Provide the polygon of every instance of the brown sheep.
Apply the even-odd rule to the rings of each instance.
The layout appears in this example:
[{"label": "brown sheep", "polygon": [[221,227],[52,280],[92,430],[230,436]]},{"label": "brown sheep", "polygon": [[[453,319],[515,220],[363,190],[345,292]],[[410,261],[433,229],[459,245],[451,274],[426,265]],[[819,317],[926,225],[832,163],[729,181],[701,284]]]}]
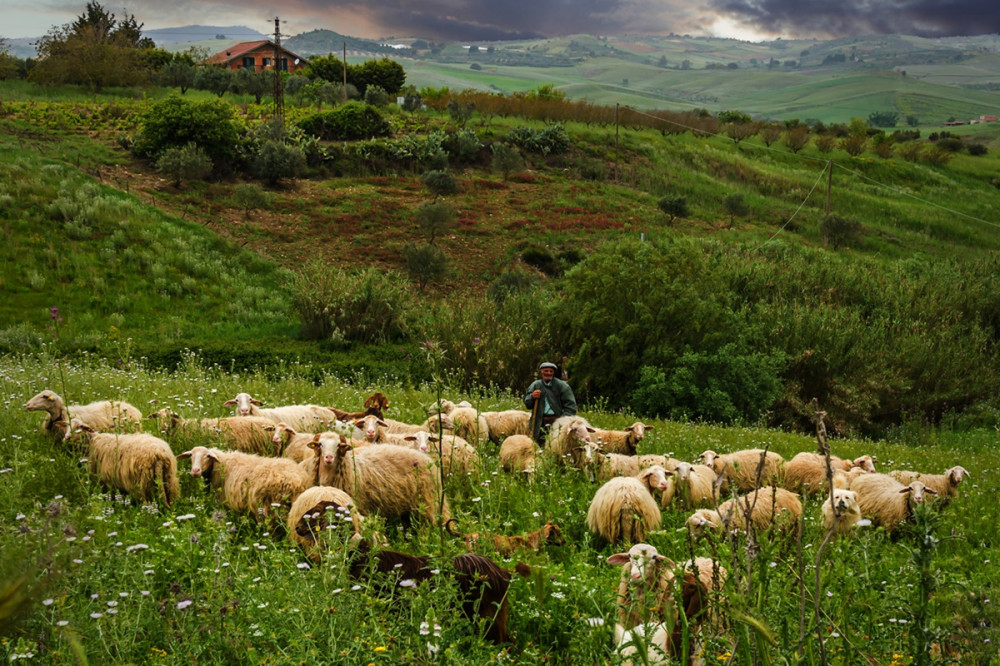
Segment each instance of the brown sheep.
[{"label": "brown sheep", "polygon": [[[791,491],[809,495],[828,494],[826,483],[827,473],[825,456],[812,452],[802,452],[797,454],[786,463],[785,468],[783,487]],[[868,473],[875,473],[874,462],[870,456],[866,455],[857,458],[852,461],[839,458],[835,456],[830,456],[831,468],[833,472],[840,471],[846,473],[857,467]]]},{"label": "brown sheep", "polygon": [[723,493],[728,491],[730,483],[740,492],[749,492],[761,485],[780,484],[783,477],[784,459],[777,453],[760,449],[749,449],[726,454],[719,454],[710,450],[703,452],[700,457],[703,463],[713,468],[717,475],[725,477],[720,489]]},{"label": "brown sheep", "polygon": [[888,474],[905,485],[915,480],[922,481],[927,488],[933,490],[936,494],[936,501],[943,507],[948,505],[952,499],[957,496],[957,487],[962,481],[964,477],[971,477],[970,473],[962,466],[954,466],[942,474],[929,474],[909,471],[897,470],[892,471]]},{"label": "brown sheep", "polygon": [[522,536],[508,536],[496,534],[483,534],[473,533],[465,534],[464,538],[467,548],[472,549],[478,542],[492,541],[494,549],[503,556],[508,556],[516,550],[523,549],[540,550],[543,545],[564,545],[565,541],[561,535],[561,528],[554,522],[548,521],[542,528]]},{"label": "brown sheep", "polygon": [[636,543],[644,540],[649,532],[658,528],[661,521],[659,506],[653,497],[654,491],[667,491],[669,484],[665,470],[659,466],[652,466],[631,477],[616,477],[608,481],[597,490],[588,510],[587,523],[590,530],[613,544],[622,541]]},{"label": "brown sheep", "polygon": [[123,401],[110,401],[106,400],[94,402],[84,405],[71,405],[67,407],[61,397],[53,391],[45,390],[32,397],[24,406],[28,411],[47,411],[48,417],[43,425],[43,430],[55,441],[62,441],[68,432],[71,419],[77,420],[97,432],[132,432],[141,429],[142,414],[135,406]]},{"label": "brown sheep", "polygon": [[617,453],[627,455],[636,455],[638,443],[643,440],[646,431],[653,430],[654,426],[645,424],[641,421],[637,421],[623,430],[613,430],[597,429],[593,436],[596,441],[602,445],[602,450],[608,453]]},{"label": "brown sheep", "polygon": [[756,531],[765,531],[774,525],[778,530],[798,534],[802,513],[802,506],[798,495],[785,489],[768,486],[720,504],[717,510],[705,509],[698,510],[685,522],[694,537],[699,537],[708,529],[737,529],[745,531],[747,527],[746,516],[749,510],[750,522]]},{"label": "brown sheep", "polygon": [[327,486],[314,486],[302,492],[291,505],[287,523],[289,538],[302,547],[308,557],[316,562],[320,561],[322,553],[322,543],[321,534],[329,530],[342,531],[341,527],[346,523],[350,523],[349,535],[350,540],[360,540],[362,516],[356,511],[352,498],[340,489]]}]

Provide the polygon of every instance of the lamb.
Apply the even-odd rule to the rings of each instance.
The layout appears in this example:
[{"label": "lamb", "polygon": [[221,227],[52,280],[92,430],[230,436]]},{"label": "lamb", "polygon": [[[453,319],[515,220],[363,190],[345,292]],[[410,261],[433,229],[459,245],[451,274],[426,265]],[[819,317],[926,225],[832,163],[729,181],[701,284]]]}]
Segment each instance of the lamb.
[{"label": "lamb", "polygon": [[341,532],[340,527],[346,523],[350,523],[350,540],[360,540],[360,533],[362,517],[355,509],[353,500],[342,490],[327,486],[313,486],[302,492],[291,505],[287,522],[289,538],[302,547],[308,557],[317,563],[321,560],[323,540],[319,536],[327,530],[336,530]]},{"label": "lamb", "polygon": [[[331,475],[324,483],[344,490],[353,497],[363,515],[379,514],[387,518],[400,517],[418,513],[434,524],[438,505],[438,471],[432,459],[421,451],[390,444],[364,447],[355,451],[348,443],[342,443],[337,447],[331,467]],[[446,526],[452,521],[449,506],[445,498],[442,502],[442,520]]]},{"label": "lamb", "polygon": [[923,502],[925,494],[936,495],[936,491],[928,487],[920,480],[913,480],[907,486],[886,474],[866,474],[855,479],[850,488],[857,494],[857,503],[863,517],[871,520],[874,525],[884,527],[891,532],[910,519],[914,505]]},{"label": "lamb", "polygon": [[941,506],[947,506],[953,498],[957,496],[957,487],[962,481],[964,477],[971,477],[970,473],[962,466],[954,466],[943,474],[937,475],[908,471],[896,470],[889,472],[890,476],[904,484],[908,484],[914,480],[919,480],[925,484],[926,488],[934,490]]},{"label": "lamb", "polygon": [[785,489],[767,486],[723,503],[716,510],[708,509],[699,509],[686,520],[686,525],[695,538],[699,537],[708,529],[747,529],[746,514],[750,511],[750,523],[756,531],[767,530],[773,526],[780,531],[790,531],[797,535],[802,515],[802,506],[798,495]]},{"label": "lamb", "polygon": [[862,517],[857,500],[857,495],[854,491],[838,488],[834,488],[832,492],[832,498],[828,498],[822,505],[823,525],[825,530],[829,531],[836,523],[836,535],[841,536],[852,535],[852,528],[860,521]]},{"label": "lamb", "polygon": [[515,409],[511,410],[482,412],[481,415],[486,422],[489,434],[489,440],[494,443],[500,444],[508,437],[516,435],[531,436],[530,427],[531,412]]},{"label": "lamb", "polygon": [[404,444],[429,455],[437,462],[443,466],[445,475],[449,476],[456,472],[463,475],[469,474],[479,466],[479,456],[475,448],[458,436],[446,434],[442,437],[421,431],[404,437]]},{"label": "lamb", "polygon": [[682,461],[674,465],[673,476],[673,484],[674,492],[671,498],[665,492],[660,506],[666,506],[672,498],[676,497],[684,508],[691,509],[702,507],[712,507],[716,505],[718,497],[716,484],[717,476],[712,468],[705,465],[695,465]]},{"label": "lamb", "polygon": [[240,513],[248,513],[255,517],[270,516],[273,505],[289,506],[304,491],[312,485],[313,478],[305,467],[287,458],[269,458],[246,453],[197,446],[178,455],[178,459],[191,459],[191,476],[202,478],[219,493],[220,500],[225,507]]},{"label": "lamb", "polygon": [[653,430],[654,426],[645,424],[641,421],[637,421],[623,430],[609,430],[597,429],[593,436],[595,440],[602,444],[602,449],[608,453],[616,453],[628,455],[636,455],[638,443],[643,440],[646,431]]},{"label": "lamb", "polygon": [[[802,494],[814,495],[826,492],[827,469],[825,456],[814,452],[800,452],[786,463],[783,486],[787,489]],[[835,456],[830,457],[831,468],[834,472],[841,471],[846,473],[855,468],[859,468],[868,473],[874,473],[875,469],[872,457],[865,455],[852,461],[839,458]]]},{"label": "lamb", "polygon": [[528,435],[518,435],[509,436],[503,440],[499,453],[499,459],[504,470],[508,472],[520,472],[526,474],[534,474],[536,467],[535,457],[538,447],[534,440]]},{"label": "lamb", "polygon": [[106,486],[128,493],[143,502],[151,501],[155,496],[159,497],[168,508],[180,495],[176,461],[168,443],[152,435],[143,433],[125,434],[96,432],[92,427],[74,418],[71,429],[64,424],[56,426],[66,432],[63,438],[74,442],[85,443],[88,447],[89,470]]},{"label": "lamb", "polygon": [[[571,460],[577,467],[581,466],[581,452],[585,453],[588,460],[592,460],[592,451],[597,448],[590,435],[597,431],[582,417],[574,415],[561,417],[555,420],[552,425],[546,441],[546,449],[556,456],[559,461]],[[593,449],[585,446],[593,444]]]},{"label": "lamb", "polygon": [[348,422],[353,422],[366,416],[371,415],[377,416],[379,419],[383,418],[384,411],[388,409],[390,403],[384,394],[377,392],[369,396],[364,403],[364,410],[359,412],[350,412],[333,407],[329,407],[339,421]]},{"label": "lamb", "polygon": [[505,557],[520,549],[530,549],[538,552],[544,544],[564,546],[565,541],[561,535],[561,528],[554,522],[548,521],[542,528],[522,536],[508,536],[496,534],[487,534],[469,533],[464,535],[466,547],[471,549],[479,542],[491,541],[496,551]]},{"label": "lamb", "polygon": [[106,400],[94,402],[84,405],[71,405],[67,407],[61,397],[53,391],[45,390],[32,397],[24,406],[28,411],[47,411],[48,417],[43,425],[43,430],[55,441],[62,441],[69,430],[71,418],[77,420],[98,432],[130,431],[141,430],[142,413],[139,409],[124,401],[110,401]]},{"label": "lamb", "polygon": [[608,481],[597,490],[588,510],[587,523],[590,530],[613,544],[622,541],[636,543],[644,540],[649,531],[657,529],[661,521],[660,511],[653,497],[654,490],[666,491],[669,485],[665,469],[659,466],[652,466],[632,477],[617,477]]},{"label": "lamb", "polygon": [[719,490],[726,493],[730,483],[734,484],[739,492],[749,492],[761,485],[780,483],[783,475],[784,460],[779,454],[761,449],[749,449],[726,454],[719,454],[711,450],[704,451],[700,457],[703,463],[713,468],[716,474],[725,478]]},{"label": "lamb", "polygon": [[266,409],[261,407],[263,403],[259,400],[251,397],[248,393],[238,393],[235,398],[222,403],[228,407],[236,407],[237,417],[258,416],[270,419],[275,424],[283,422],[301,431],[307,431],[325,427],[337,420],[337,416],[331,409],[316,405],[292,405]]},{"label": "lamb", "polygon": [[[370,543],[361,540],[350,559],[349,572],[352,578],[360,579],[367,573],[383,575],[392,574],[398,576],[392,590],[408,581],[413,585],[433,579],[433,575],[451,575],[457,582],[463,612],[470,621],[475,622],[477,617],[490,623],[484,638],[498,644],[512,642],[507,628],[508,620],[508,592],[512,571],[500,567],[487,558],[471,553],[456,556],[451,561],[451,568],[443,567],[433,568],[431,557],[410,555],[396,551],[382,550],[372,553]],[[530,575],[530,568],[519,562],[514,569],[518,574],[524,576]]]},{"label": "lamb", "polygon": [[[695,642],[708,606],[710,593],[719,591],[727,576],[725,569],[712,560],[700,557],[685,563],[679,609],[674,598],[675,564],[659,553],[655,547],[643,542],[631,547],[627,553],[617,553],[607,558],[607,563],[622,566],[617,595],[618,613],[616,631],[617,635],[649,623],[673,622],[673,630],[666,648],[668,655],[681,656],[685,651],[694,664],[697,654]],[[683,640],[685,623],[691,641],[686,646]],[[678,620],[682,611],[686,622]]]},{"label": "lamb", "polygon": [[254,416],[193,419],[185,419],[167,409],[162,409],[145,417],[159,422],[161,432],[176,433],[181,432],[193,435],[210,435],[217,439],[218,446],[224,448],[262,455],[281,454],[273,437],[274,424],[268,419]]}]

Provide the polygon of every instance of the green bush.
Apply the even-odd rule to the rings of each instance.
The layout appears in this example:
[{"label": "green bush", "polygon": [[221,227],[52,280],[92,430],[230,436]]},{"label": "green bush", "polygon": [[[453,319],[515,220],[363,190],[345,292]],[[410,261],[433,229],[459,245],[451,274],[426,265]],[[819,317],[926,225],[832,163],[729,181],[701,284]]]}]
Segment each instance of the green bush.
[{"label": "green bush", "polygon": [[232,161],[237,153],[239,141],[239,128],[233,116],[232,106],[220,100],[198,101],[187,101],[175,95],[153,104],[142,118],[134,146],[137,155],[154,158],[168,148],[186,146],[192,143],[206,152],[216,165]]},{"label": "green bush", "polygon": [[365,103],[373,107],[382,108],[388,106],[390,100],[387,91],[382,87],[378,85],[370,85],[365,89],[364,98]]},{"label": "green bush", "polygon": [[442,280],[448,274],[448,260],[443,250],[436,246],[429,243],[423,245],[407,244],[402,251],[405,265],[410,279],[417,284],[419,289],[423,292],[429,284]]},{"label": "green bush", "polygon": [[156,168],[162,174],[170,178],[175,186],[179,187],[182,180],[203,179],[212,173],[213,165],[212,160],[204,150],[192,142],[182,147],[171,147],[164,150],[156,162]]},{"label": "green bush", "polygon": [[487,291],[488,297],[496,304],[502,303],[508,296],[529,292],[537,286],[538,278],[520,266],[515,267],[505,271],[490,284]]},{"label": "green bush", "polygon": [[336,268],[316,259],[295,275],[288,284],[292,297],[292,305],[302,324],[301,335],[307,339],[325,339],[337,342],[346,341],[370,342],[398,341],[406,338],[409,328],[407,304],[410,299],[403,277],[393,272],[384,273],[373,267],[350,271]]},{"label": "green bush", "polygon": [[536,268],[546,274],[552,276],[556,275],[560,272],[559,265],[556,259],[550,251],[544,248],[538,247],[529,247],[522,251],[521,256],[522,260],[527,264]]},{"label": "green bush", "polygon": [[445,139],[443,144],[444,148],[454,161],[460,164],[469,164],[475,161],[479,154],[482,144],[474,130],[468,129],[461,129],[454,132],[450,132]]},{"label": "green bush", "polygon": [[970,156],[983,156],[988,154],[988,148],[986,145],[979,143],[972,143],[967,146],[967,150]]},{"label": "green bush", "polygon": [[348,103],[338,108],[314,114],[299,121],[298,126],[306,133],[323,140],[357,140],[388,136],[391,132],[391,127],[376,107],[366,104]]},{"label": "green bush", "polygon": [[460,189],[459,184],[452,174],[446,171],[440,170],[432,170],[423,174],[422,179],[425,186],[435,195],[442,196],[459,193]]},{"label": "green bush", "polygon": [[679,217],[684,218],[688,217],[690,213],[687,203],[686,197],[678,195],[669,195],[660,199],[657,203],[660,210],[668,216],[668,224],[672,224],[675,218]]},{"label": "green bush", "polygon": [[855,246],[861,238],[862,225],[856,220],[834,215],[828,215],[821,221],[819,229],[821,237],[825,243],[836,249]]},{"label": "green bush", "polygon": [[436,239],[454,227],[457,217],[455,210],[450,204],[442,201],[436,201],[422,206],[417,213],[417,223],[428,244],[433,245]]},{"label": "green bush", "polygon": [[246,183],[235,186],[233,194],[233,199],[235,204],[244,211],[244,216],[249,218],[252,211],[264,208],[270,205],[273,200],[273,196],[259,185],[255,183]]},{"label": "green bush", "polygon": [[562,124],[555,124],[539,130],[524,126],[515,127],[507,134],[507,141],[529,152],[538,153],[545,155],[552,154],[561,154],[568,150],[571,142],[568,134]]},{"label": "green bush", "polygon": [[491,145],[492,157],[492,168],[494,172],[501,172],[506,182],[511,173],[521,171],[525,165],[524,160],[517,148],[505,143],[495,143]]},{"label": "green bush", "polygon": [[306,166],[306,157],[301,148],[276,141],[265,141],[253,159],[252,168],[254,175],[273,184],[277,183],[286,178],[295,178],[304,173]]}]

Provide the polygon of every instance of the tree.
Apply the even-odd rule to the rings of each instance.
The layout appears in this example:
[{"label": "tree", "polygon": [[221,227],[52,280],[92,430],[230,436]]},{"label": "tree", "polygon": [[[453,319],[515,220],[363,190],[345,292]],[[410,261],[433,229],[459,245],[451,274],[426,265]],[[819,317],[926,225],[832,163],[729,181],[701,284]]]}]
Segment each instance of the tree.
[{"label": "tree", "polygon": [[186,62],[182,59],[175,59],[164,66],[159,75],[159,79],[160,85],[167,87],[178,87],[182,95],[190,88],[194,85],[196,74],[196,69],[194,65]]},{"label": "tree", "polygon": [[220,98],[224,96],[231,88],[234,80],[234,74],[230,69],[219,66],[208,66],[199,68],[195,77],[194,87],[200,90],[204,90],[215,94]]},{"label": "tree", "polygon": [[303,150],[297,146],[289,145],[278,141],[268,140],[262,144],[258,153],[254,158],[252,166],[254,175],[268,181],[271,185],[276,185],[286,178],[294,178],[302,174],[306,168],[306,159]]},{"label": "tree", "polygon": [[786,146],[796,154],[804,148],[809,143],[810,135],[808,126],[802,125],[791,128],[786,132],[784,142]]},{"label": "tree", "polygon": [[447,275],[448,261],[442,249],[432,244],[427,244],[420,246],[413,244],[408,244],[403,249],[404,260],[410,279],[416,282],[420,291],[424,291],[428,284],[439,280]]},{"label": "tree", "polygon": [[233,117],[233,107],[220,100],[188,101],[175,95],[155,103],[144,115],[135,138],[135,153],[141,156],[156,157],[167,148],[184,146],[192,142],[200,147],[218,164],[232,160],[235,155],[239,136]]},{"label": "tree", "polygon": [[213,167],[212,160],[203,149],[193,143],[179,147],[173,147],[165,149],[156,163],[157,170],[164,175],[170,177],[175,187],[180,187],[182,180],[202,179],[211,174]]},{"label": "tree", "polygon": [[445,202],[435,202],[426,204],[417,211],[417,223],[429,245],[433,245],[438,237],[443,235],[456,225],[456,213],[453,207]]},{"label": "tree", "polygon": [[769,147],[781,138],[783,133],[782,127],[780,125],[773,123],[767,123],[763,128],[760,133],[761,138],[767,147]]},{"label": "tree", "polygon": [[874,127],[895,127],[899,118],[899,113],[892,111],[877,111],[869,114],[867,119],[869,124]]},{"label": "tree", "polygon": [[379,60],[369,60],[355,66],[349,66],[348,75],[348,82],[356,86],[362,96],[369,85],[376,85],[381,87],[389,94],[396,94],[405,86],[406,76],[403,66],[396,62],[387,58],[383,58]]},{"label": "tree", "polygon": [[735,218],[745,216],[750,213],[750,208],[745,202],[742,194],[733,194],[726,197],[723,202],[724,209],[729,216],[729,228],[733,229]]},{"label": "tree", "polygon": [[232,90],[237,93],[253,96],[256,104],[260,104],[264,95],[273,92],[274,88],[274,73],[269,71],[263,71],[259,72],[246,68],[241,68],[236,74],[232,81]]},{"label": "tree", "polygon": [[270,205],[273,199],[272,195],[256,183],[246,183],[235,186],[233,193],[233,199],[235,204],[243,210],[245,218],[249,219],[251,211],[260,209]]},{"label": "tree", "polygon": [[508,180],[510,173],[517,172],[524,168],[525,163],[521,154],[516,147],[503,143],[493,143],[491,149],[493,154],[491,167],[494,171],[502,173],[504,180]]},{"label": "tree", "polygon": [[868,142],[867,135],[852,134],[841,139],[839,143],[840,148],[853,157],[857,157],[863,153]]},{"label": "tree", "polygon": [[689,216],[690,212],[687,204],[686,197],[678,195],[669,195],[660,199],[657,204],[661,211],[669,216],[668,225],[672,225],[673,221],[678,217],[684,218]]}]

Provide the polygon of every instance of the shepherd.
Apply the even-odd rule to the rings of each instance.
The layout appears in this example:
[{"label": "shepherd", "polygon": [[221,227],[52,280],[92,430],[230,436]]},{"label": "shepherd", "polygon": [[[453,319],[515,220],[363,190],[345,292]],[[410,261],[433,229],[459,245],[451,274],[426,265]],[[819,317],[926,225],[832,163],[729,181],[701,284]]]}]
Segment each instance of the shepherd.
[{"label": "shepherd", "polygon": [[539,445],[544,445],[545,437],[551,424],[559,417],[575,415],[578,411],[574,393],[566,381],[554,377],[557,369],[556,364],[547,361],[540,364],[539,369],[540,379],[534,381],[528,388],[523,400],[528,409],[532,410],[531,427],[532,436]]}]

